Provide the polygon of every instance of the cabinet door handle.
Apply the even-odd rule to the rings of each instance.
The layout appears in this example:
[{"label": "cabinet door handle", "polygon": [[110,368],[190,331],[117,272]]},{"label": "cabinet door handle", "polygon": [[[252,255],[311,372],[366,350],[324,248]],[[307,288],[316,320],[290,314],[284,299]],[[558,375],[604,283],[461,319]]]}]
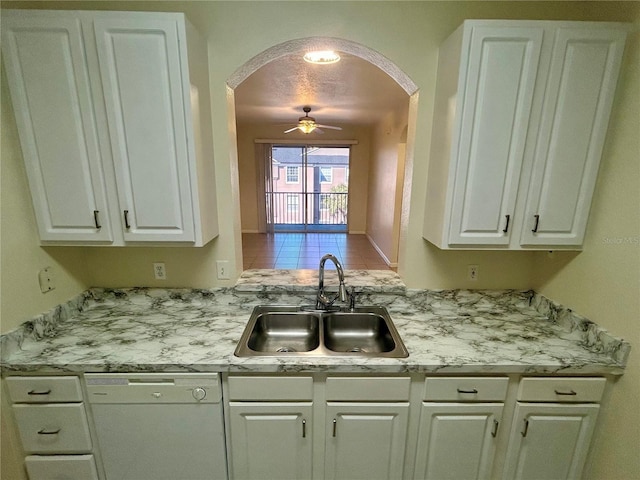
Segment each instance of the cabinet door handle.
[{"label": "cabinet door handle", "polygon": [[496,437],[499,425],[499,422],[496,420],[494,420],[493,427],[491,434],[494,438]]},{"label": "cabinet door handle", "polygon": [[506,224],[504,230],[503,228],[503,233],[507,233],[509,228],[510,219],[510,215],[508,213],[506,216],[505,214],[506,220]]},{"label": "cabinet door handle", "polygon": [[124,217],[125,227],[126,229],[130,229],[131,227],[129,221],[129,212],[128,210],[124,210]]},{"label": "cabinet door handle", "polygon": [[53,390],[49,389],[45,391],[38,391],[32,390],[26,393],[29,395],[35,396],[36,395],[49,395],[52,391]]},{"label": "cabinet door handle", "polygon": [[333,429],[332,436],[335,437],[336,437],[337,423],[337,421],[334,417],[332,424],[333,422]]},{"label": "cabinet door handle", "polygon": [[534,214],[535,222],[534,227],[532,230],[533,233],[536,233],[538,229],[539,223],[540,215],[536,214],[535,216]]},{"label": "cabinet door handle", "polygon": [[475,389],[466,390],[458,388],[457,387],[457,392],[460,394],[477,394],[478,392],[478,390],[474,388]]},{"label": "cabinet door handle", "polygon": [[527,433],[528,433],[529,423],[528,419],[524,419],[524,429],[521,433],[522,436],[525,437],[526,437]]},{"label": "cabinet door handle", "polygon": [[101,225],[99,221],[99,210],[94,210],[93,212],[95,227],[97,229],[101,229]]},{"label": "cabinet door handle", "polygon": [[556,389],[554,391],[556,395],[561,395],[574,396],[578,393],[573,390],[565,391],[560,391]]},{"label": "cabinet door handle", "polygon": [[302,421],[302,438],[306,438],[306,421],[304,418]]},{"label": "cabinet door handle", "polygon": [[59,428],[56,430],[47,430],[43,428],[37,432],[40,435],[54,435],[58,434],[61,430],[61,428]]}]

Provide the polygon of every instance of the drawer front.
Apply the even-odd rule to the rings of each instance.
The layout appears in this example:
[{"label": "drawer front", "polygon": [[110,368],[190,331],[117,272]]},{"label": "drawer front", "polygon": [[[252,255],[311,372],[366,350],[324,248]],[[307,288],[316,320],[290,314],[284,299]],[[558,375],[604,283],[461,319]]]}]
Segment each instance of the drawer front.
[{"label": "drawer front", "polygon": [[326,379],[326,401],[409,401],[410,378],[400,377],[331,377]]},{"label": "drawer front", "polygon": [[6,378],[9,395],[13,403],[44,403],[67,402],[82,402],[82,393],[79,380],[76,376],[48,377],[44,377],[10,377]]},{"label": "drawer front", "polygon": [[508,382],[508,378],[504,377],[428,377],[425,381],[425,389],[423,397],[424,401],[479,402],[504,401],[507,392]]},{"label": "drawer front", "polygon": [[292,401],[313,400],[313,381],[312,377],[291,377],[231,376],[228,380],[230,400],[288,401]]},{"label": "drawer front", "polygon": [[61,479],[70,480],[99,480],[93,455],[70,455],[48,456],[33,455],[26,457],[25,461],[26,467],[30,480],[57,480]]},{"label": "drawer front", "polygon": [[595,378],[569,378],[559,377],[557,378],[525,378],[521,380],[517,398],[520,401],[531,402],[599,402],[602,397],[606,383],[606,379],[601,377]]},{"label": "drawer front", "polygon": [[27,453],[79,453],[90,452],[92,447],[87,420],[83,403],[77,404],[61,404],[31,405],[17,404],[13,405],[16,421],[24,449]]}]

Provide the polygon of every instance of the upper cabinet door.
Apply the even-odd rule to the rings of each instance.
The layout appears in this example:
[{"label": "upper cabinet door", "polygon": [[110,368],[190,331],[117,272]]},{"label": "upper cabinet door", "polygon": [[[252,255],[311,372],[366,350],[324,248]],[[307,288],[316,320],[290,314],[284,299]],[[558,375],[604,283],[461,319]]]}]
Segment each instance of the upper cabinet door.
[{"label": "upper cabinet door", "polygon": [[556,32],[547,82],[539,132],[534,157],[534,161],[520,243],[524,245],[582,245],[617,81],[626,35],[624,30],[573,27],[559,28]]},{"label": "upper cabinet door", "polygon": [[544,30],[540,28],[522,27],[478,27],[471,28],[469,48],[462,54],[458,93],[460,122],[453,198],[452,203],[449,238],[449,245],[508,245],[510,238],[521,171]]},{"label": "upper cabinet door", "polygon": [[179,41],[179,28],[185,28],[173,19],[105,16],[97,18],[93,22],[112,151],[125,241],[195,241],[191,182],[195,181],[190,176],[186,127],[185,123],[189,85],[182,82],[189,78],[185,60],[181,56]]},{"label": "upper cabinet door", "polygon": [[112,239],[99,146],[80,22],[78,19],[45,15],[23,15],[3,12],[2,25],[3,55],[41,241],[73,241],[110,243]]}]

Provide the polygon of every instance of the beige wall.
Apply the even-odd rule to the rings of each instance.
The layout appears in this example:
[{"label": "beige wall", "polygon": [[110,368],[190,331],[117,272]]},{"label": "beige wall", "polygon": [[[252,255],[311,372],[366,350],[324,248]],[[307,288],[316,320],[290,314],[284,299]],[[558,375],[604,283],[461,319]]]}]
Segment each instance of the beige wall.
[{"label": "beige wall", "polygon": [[[299,140],[303,144],[317,138],[294,132],[283,136],[284,127],[279,127],[249,124],[239,124],[238,129],[238,162],[240,193],[240,203],[243,232],[259,232],[258,215],[257,184],[255,152],[255,139],[274,139]],[[371,133],[369,127],[363,126],[342,125],[343,131],[328,131],[322,136],[321,141],[340,140],[357,140],[357,144],[351,146],[350,170],[349,179],[349,201],[348,228],[351,233],[364,233],[366,226],[366,216],[361,213],[367,210],[367,196],[370,153],[369,149]]]},{"label": "beige wall", "polygon": [[408,120],[408,96],[407,102],[395,111],[390,112],[379,122],[375,126],[371,146],[371,161],[369,177],[369,196],[367,212],[367,229],[366,233],[391,266],[397,266],[402,194],[404,179],[404,158],[405,148],[401,147]]},{"label": "beige wall", "polygon": [[[587,478],[621,480],[640,478],[640,43],[640,33],[635,33],[627,43],[625,72],[621,78],[595,194],[584,249],[579,255],[557,252],[550,256],[544,253],[536,254],[533,285],[538,292],[571,308],[629,341],[633,347],[625,375],[620,378],[612,390],[610,404],[602,413],[601,425],[593,450],[593,468]],[[640,15],[636,12],[636,23],[640,26]]]}]

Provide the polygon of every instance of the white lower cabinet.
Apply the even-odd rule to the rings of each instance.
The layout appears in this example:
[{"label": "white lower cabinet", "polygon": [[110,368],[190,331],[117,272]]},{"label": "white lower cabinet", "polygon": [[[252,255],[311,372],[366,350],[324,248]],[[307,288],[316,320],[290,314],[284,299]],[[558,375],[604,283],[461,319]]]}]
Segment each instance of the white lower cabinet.
[{"label": "white lower cabinet", "polygon": [[311,434],[312,402],[230,402],[229,409],[231,440],[231,451],[232,475],[234,479],[253,480],[287,479],[296,480],[312,479],[312,438]]},{"label": "white lower cabinet", "polygon": [[547,378],[526,378],[521,381],[509,442],[503,480],[521,479],[526,480],[547,480],[580,479],[587,456],[600,407],[599,403],[606,383],[604,378],[563,379]]},{"label": "white lower cabinet", "polygon": [[517,403],[513,428],[511,434],[504,479],[540,480],[580,479],[582,470],[587,454],[599,409],[599,405],[525,404]]},{"label": "white lower cabinet", "polygon": [[509,381],[507,377],[427,377],[424,385],[423,402],[421,407],[414,480],[431,480],[486,479],[490,478],[496,453],[496,443]]},{"label": "white lower cabinet", "polygon": [[496,437],[502,415],[503,404],[463,404],[441,403],[423,403],[422,408],[414,479],[436,480],[483,479],[490,478],[496,447]]},{"label": "white lower cabinet", "polygon": [[91,436],[89,423],[79,379],[75,376],[15,376],[4,379],[12,404],[12,410],[23,451],[27,454],[25,458],[25,467],[30,480],[99,480],[94,452],[95,446]]},{"label": "white lower cabinet", "polygon": [[401,479],[403,471],[409,408],[409,403],[348,403],[328,402],[326,412],[326,431],[325,480],[348,480]]}]

